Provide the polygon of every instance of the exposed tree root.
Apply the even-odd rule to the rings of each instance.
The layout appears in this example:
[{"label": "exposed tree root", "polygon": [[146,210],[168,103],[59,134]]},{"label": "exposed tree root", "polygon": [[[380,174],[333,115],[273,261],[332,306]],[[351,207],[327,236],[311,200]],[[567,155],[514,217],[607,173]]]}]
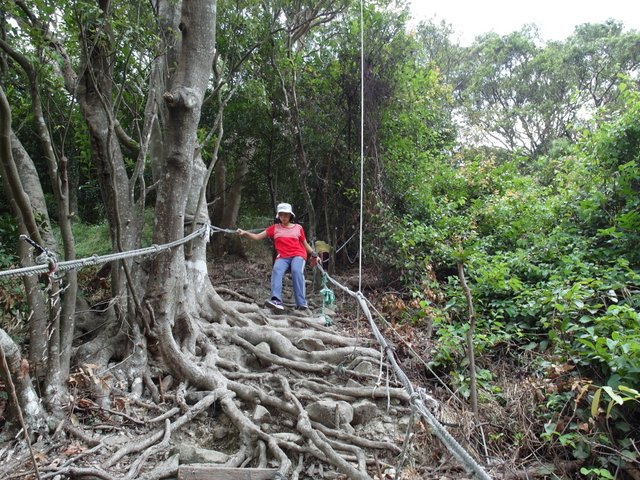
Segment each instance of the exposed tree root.
[{"label": "exposed tree root", "polygon": [[[163,320],[157,319],[150,303],[146,305],[149,315],[149,358],[136,356],[136,348],[122,346],[135,338],[135,328],[95,335],[79,352],[80,363],[72,376],[72,400],[67,414],[74,422],[64,422],[63,431],[70,436],[59,438],[58,462],[40,460],[45,479],[59,475],[77,478],[89,477],[116,480],[176,478],[179,464],[186,461],[241,468],[274,468],[282,478],[387,479],[385,468],[399,464],[407,424],[410,418],[409,395],[390,375],[380,349],[369,339],[355,339],[325,325],[322,316],[295,312],[275,314],[248,301],[243,295],[225,294],[235,299],[227,302],[207,288],[197,297],[184,298],[173,312],[163,312]],[[28,465],[23,457],[23,471],[28,475]],[[187,458],[185,451],[193,451],[193,458]]]},{"label": "exposed tree root", "polygon": [[[64,431],[69,434],[68,459],[57,464],[42,465],[44,479],[60,475],[77,478],[91,477],[109,480],[175,476],[178,460],[172,449],[189,437],[188,432],[202,421],[225,426],[217,439],[204,437],[197,448],[219,456],[221,465],[254,468],[276,468],[283,478],[307,478],[305,471],[310,464],[324,465],[321,470],[334,478],[339,472],[351,479],[370,479],[375,471],[372,451],[386,455],[391,463],[400,452],[397,434],[381,438],[382,420],[394,422],[385,408],[392,401],[397,412],[406,411],[408,395],[400,388],[383,388],[376,383],[383,365],[380,351],[341,335],[322,325],[321,318],[274,315],[263,309],[249,308],[250,313],[243,315],[214,295],[209,301],[216,303],[217,321],[182,315],[172,328],[156,329],[160,357],[150,363],[139,376],[142,395],[129,395],[132,389],[131,374],[122,371],[125,367],[140,372],[139,366],[128,365],[122,351],[106,342],[106,337],[98,335],[93,347],[84,347],[83,359],[100,360],[102,365],[80,365],[74,376],[73,415],[100,419],[98,429],[65,422]],[[124,443],[119,433],[108,433],[108,423],[126,426],[136,434]],[[166,391],[168,373],[183,381],[175,390]],[[378,421],[378,431],[367,431],[367,421]],[[162,397],[165,405],[156,405]]]}]

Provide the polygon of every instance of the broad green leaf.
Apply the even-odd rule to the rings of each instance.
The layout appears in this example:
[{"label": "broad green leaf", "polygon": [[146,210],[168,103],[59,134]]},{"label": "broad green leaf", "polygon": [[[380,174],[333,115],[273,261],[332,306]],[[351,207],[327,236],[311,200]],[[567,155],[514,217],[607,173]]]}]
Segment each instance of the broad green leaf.
[{"label": "broad green leaf", "polygon": [[624,402],[623,398],[617,394],[616,394],[612,388],[608,386],[605,386],[601,388],[609,395],[612,400],[620,405],[622,405]]},{"label": "broad green leaf", "polygon": [[623,392],[628,393],[634,396],[640,396],[640,392],[639,391],[632,388],[628,387],[624,385],[619,385],[617,389]]},{"label": "broad green leaf", "polygon": [[601,396],[602,389],[598,388],[594,394],[591,405],[591,416],[595,418],[598,416],[600,400]]}]

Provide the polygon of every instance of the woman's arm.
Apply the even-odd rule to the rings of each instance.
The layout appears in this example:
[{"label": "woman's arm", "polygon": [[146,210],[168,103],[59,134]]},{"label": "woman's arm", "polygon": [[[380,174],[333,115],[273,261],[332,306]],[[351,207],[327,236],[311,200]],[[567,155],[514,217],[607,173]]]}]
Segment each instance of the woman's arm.
[{"label": "woman's arm", "polygon": [[307,241],[306,239],[302,241],[302,243],[303,245],[308,254],[309,254],[313,257],[317,257],[317,254],[310,245]]},{"label": "woman's arm", "polygon": [[246,231],[241,229],[237,229],[237,234],[241,236],[245,236],[248,237],[253,240],[261,240],[267,238],[267,235],[266,230],[259,233],[258,234]]}]

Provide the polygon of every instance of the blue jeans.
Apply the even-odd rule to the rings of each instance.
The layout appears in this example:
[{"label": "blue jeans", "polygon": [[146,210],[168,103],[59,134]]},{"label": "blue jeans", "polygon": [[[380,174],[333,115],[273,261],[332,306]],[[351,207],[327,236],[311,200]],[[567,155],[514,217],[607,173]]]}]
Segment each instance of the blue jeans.
[{"label": "blue jeans", "polygon": [[305,288],[304,269],[306,262],[301,256],[283,258],[277,257],[273,266],[271,280],[271,293],[272,297],[282,301],[282,287],[284,276],[290,268],[291,274],[292,279],[295,302],[297,306],[306,306],[307,304],[305,297]]}]

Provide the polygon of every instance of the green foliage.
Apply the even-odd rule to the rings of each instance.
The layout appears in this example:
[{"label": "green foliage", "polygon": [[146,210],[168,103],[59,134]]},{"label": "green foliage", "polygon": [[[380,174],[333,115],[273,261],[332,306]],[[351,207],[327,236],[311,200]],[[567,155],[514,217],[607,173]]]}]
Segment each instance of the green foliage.
[{"label": "green foliage", "polygon": [[112,250],[107,223],[89,224],[81,222],[74,222],[73,229],[76,251],[76,258],[83,258],[90,257],[93,255],[104,255],[112,252]]},{"label": "green foliage", "polygon": [[598,417],[600,412],[600,408],[602,393],[606,393],[610,400],[606,409],[606,417],[610,418],[612,415],[613,408],[617,406],[622,406],[626,403],[633,402],[640,405],[640,392],[635,389],[627,387],[623,385],[618,385],[615,389],[610,386],[606,386],[597,388],[593,396],[591,408],[591,414],[593,418]]},{"label": "green foliage", "polygon": [[[105,220],[100,223],[94,223],[75,222],[73,225],[73,231],[75,242],[76,258],[87,258],[96,255],[104,255],[113,252],[111,244],[108,225]],[[146,246],[151,244],[152,236],[153,210],[148,208],[145,212],[145,224],[142,237],[142,245]]]},{"label": "green foliage", "polygon": [[17,261],[17,255],[14,245],[18,242],[19,234],[17,222],[12,214],[2,214],[0,217],[0,268],[5,268]]},{"label": "green foliage", "polygon": [[[474,346],[481,363],[508,345],[510,351],[555,358],[574,369],[566,386],[559,382],[540,411],[547,422],[539,435],[549,448],[560,449],[564,455],[590,462],[582,474],[595,478],[609,478],[618,466],[635,461],[628,442],[637,435],[638,393],[640,387],[640,269],[639,252],[640,126],[639,93],[628,89],[617,98],[624,103],[618,115],[603,113],[575,145],[564,143],[527,165],[527,159],[516,155],[498,156],[489,149],[463,150],[447,160],[433,156],[428,160],[429,170],[420,170],[420,163],[399,165],[398,173],[421,172],[424,182],[396,182],[396,208],[379,208],[379,257],[398,272],[413,299],[427,306],[437,340],[430,352],[430,366],[448,374],[448,381],[463,397],[469,393],[465,344],[467,328],[466,305],[455,271],[457,261],[465,264],[477,318]],[[592,424],[602,405],[610,436],[603,435]],[[492,389],[490,380],[479,380],[482,394],[498,399],[500,394]],[[533,375],[546,376],[544,362],[526,365]],[[400,142],[391,144],[396,152],[411,151]],[[599,388],[579,387],[587,381],[605,385]],[[569,405],[575,405],[570,418],[564,413]],[[604,444],[609,451],[593,447]]]},{"label": "green foliage", "polygon": [[583,467],[579,470],[581,474],[586,476],[586,478],[598,480],[613,480],[615,477],[607,469],[601,468],[591,468]]}]

